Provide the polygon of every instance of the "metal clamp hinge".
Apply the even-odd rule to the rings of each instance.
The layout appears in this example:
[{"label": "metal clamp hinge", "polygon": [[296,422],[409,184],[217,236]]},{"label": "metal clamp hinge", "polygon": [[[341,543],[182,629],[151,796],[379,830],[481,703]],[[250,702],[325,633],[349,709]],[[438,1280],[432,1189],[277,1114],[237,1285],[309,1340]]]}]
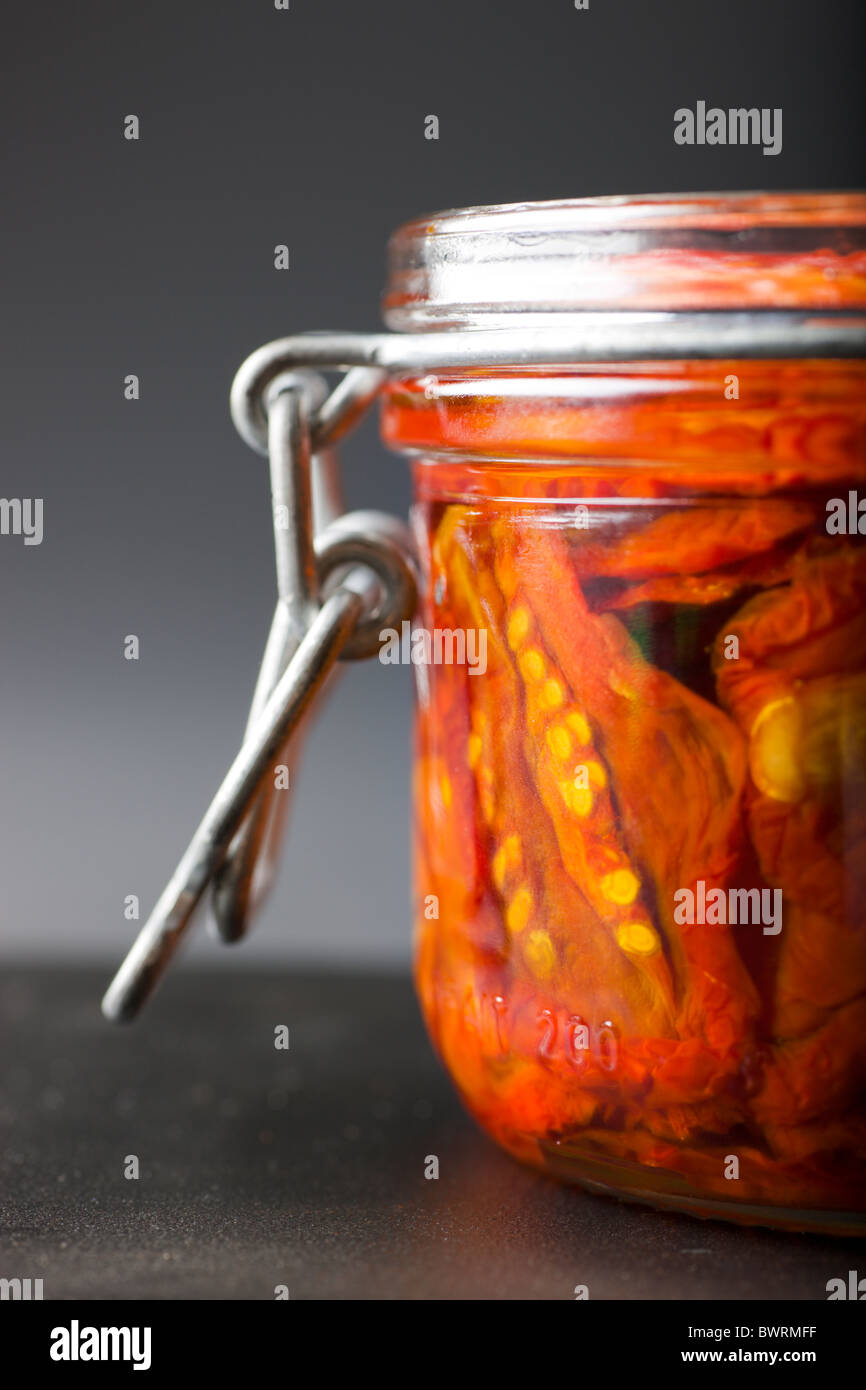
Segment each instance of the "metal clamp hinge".
[{"label": "metal clamp hinge", "polygon": [[285,820],[288,790],[275,790],[271,770],[276,755],[291,759],[290,741],[339,659],[361,659],[377,653],[381,629],[397,627],[414,613],[417,595],[414,555],[408,529],[401,521],[382,512],[360,511],[340,515],[340,491],[333,445],[354,426],[384,384],[385,372],[368,366],[349,371],[329,395],[320,376],[300,365],[290,371],[272,372],[249,401],[264,429],[264,447],[269,457],[278,597],[242,745],[178,865],[103,998],[103,1013],[114,1022],[133,1018],[158,983],[209,886],[216,932],[224,941],[236,941],[245,933],[251,913],[269,888]]}]

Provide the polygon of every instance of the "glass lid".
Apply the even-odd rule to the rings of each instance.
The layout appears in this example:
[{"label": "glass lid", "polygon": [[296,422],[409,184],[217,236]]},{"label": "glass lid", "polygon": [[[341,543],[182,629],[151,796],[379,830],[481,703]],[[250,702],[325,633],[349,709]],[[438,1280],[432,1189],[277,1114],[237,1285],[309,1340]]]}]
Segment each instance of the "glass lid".
[{"label": "glass lid", "polygon": [[589,310],[653,311],[866,308],[866,192],[755,193],[757,192],[609,197],[464,208],[422,217],[401,226],[390,239],[383,313],[388,328],[406,332],[461,327],[507,327],[518,314],[528,321]]}]

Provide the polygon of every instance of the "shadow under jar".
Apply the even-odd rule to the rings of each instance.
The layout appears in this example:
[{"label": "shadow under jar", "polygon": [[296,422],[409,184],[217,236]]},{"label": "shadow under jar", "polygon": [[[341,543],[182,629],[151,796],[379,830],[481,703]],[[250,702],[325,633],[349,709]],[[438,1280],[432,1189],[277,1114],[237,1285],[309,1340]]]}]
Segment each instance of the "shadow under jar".
[{"label": "shadow under jar", "polygon": [[[866,881],[866,363],[819,357],[796,360],[680,360],[518,369],[476,368],[392,381],[383,402],[385,441],[413,458],[415,531],[425,583],[417,624],[428,632],[433,661],[417,664],[415,799],[416,983],[429,1031],[470,1112],[512,1154],[582,1185],[698,1214],[802,1229],[863,1230],[866,1205]],[[866,309],[866,196],[797,194],[601,200],[464,210],[403,227],[393,239],[385,315],[390,328],[410,331],[581,326],[595,310],[620,311],[624,328],[639,333],[646,315],[742,310],[758,328],[769,312],[835,314]]]}]

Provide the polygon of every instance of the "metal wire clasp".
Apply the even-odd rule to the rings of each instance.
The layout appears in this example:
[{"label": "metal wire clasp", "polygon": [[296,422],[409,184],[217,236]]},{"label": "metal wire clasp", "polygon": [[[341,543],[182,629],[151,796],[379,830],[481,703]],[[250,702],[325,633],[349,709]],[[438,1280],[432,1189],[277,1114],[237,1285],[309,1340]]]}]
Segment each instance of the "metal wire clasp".
[{"label": "metal wire clasp", "polygon": [[382,387],[385,371],[366,366],[348,371],[329,395],[321,377],[299,365],[295,370],[272,373],[246,398],[263,428],[270,469],[278,597],[242,745],[171,878],[104,996],[102,1010],[111,1021],[132,1019],[157,985],[209,885],[216,930],[224,941],[236,941],[245,933],[251,912],[269,886],[285,820],[286,792],[276,793],[270,773],[275,756],[283,749],[282,762],[292,757],[288,744],[339,659],[361,659],[377,653],[382,629],[397,627],[414,613],[417,595],[414,555],[408,528],[398,519],[380,512],[362,511],[339,515],[340,493],[333,443],[354,425]]}]

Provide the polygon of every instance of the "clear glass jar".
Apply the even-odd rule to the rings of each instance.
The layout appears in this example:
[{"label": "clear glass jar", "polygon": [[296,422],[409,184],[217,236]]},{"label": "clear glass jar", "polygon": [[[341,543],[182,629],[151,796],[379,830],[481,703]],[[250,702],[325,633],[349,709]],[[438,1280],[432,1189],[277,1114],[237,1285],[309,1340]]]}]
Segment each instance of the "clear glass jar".
[{"label": "clear glass jar", "polygon": [[[864,1091],[866,1006],[866,504],[866,364],[861,359],[647,361],[541,369],[469,369],[391,382],[382,411],[385,441],[414,460],[414,525],[425,582],[418,624],[432,634],[464,633],[465,649],[446,635],[437,660],[418,666],[415,781],[416,983],[428,1029],[470,1112],[512,1154],[582,1185],[706,1216],[822,1230],[863,1228],[866,1194]],[[408,225],[394,236],[384,314],[389,327],[411,332],[587,323],[587,311],[615,310],[637,328],[649,314],[741,309],[757,325],[766,311],[866,309],[866,196],[797,194],[588,201],[464,210]]]}]

